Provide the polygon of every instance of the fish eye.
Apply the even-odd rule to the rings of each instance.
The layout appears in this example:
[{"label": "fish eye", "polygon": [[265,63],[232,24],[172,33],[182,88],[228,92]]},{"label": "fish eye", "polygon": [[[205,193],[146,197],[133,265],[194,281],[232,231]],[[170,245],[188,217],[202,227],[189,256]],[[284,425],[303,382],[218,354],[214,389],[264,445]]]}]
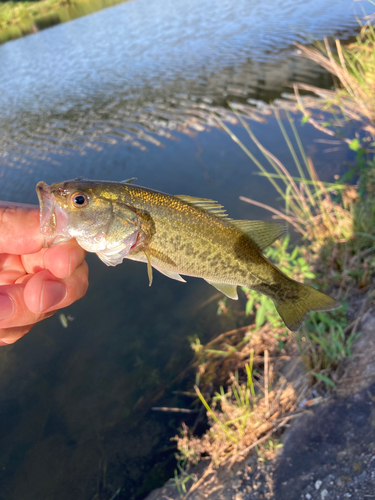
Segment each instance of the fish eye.
[{"label": "fish eye", "polygon": [[78,192],[75,192],[71,197],[71,204],[77,208],[81,208],[87,205],[88,203],[88,199],[86,194]]}]

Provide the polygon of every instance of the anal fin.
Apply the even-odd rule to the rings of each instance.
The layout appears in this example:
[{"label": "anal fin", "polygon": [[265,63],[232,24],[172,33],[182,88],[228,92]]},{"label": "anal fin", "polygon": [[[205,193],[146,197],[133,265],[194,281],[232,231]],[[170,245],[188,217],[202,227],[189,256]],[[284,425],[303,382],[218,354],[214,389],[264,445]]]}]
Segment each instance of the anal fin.
[{"label": "anal fin", "polygon": [[153,266],[157,271],[158,271],[168,277],[175,280],[186,283],[186,279],[185,281],[177,272],[170,271],[155,265],[154,263]]},{"label": "anal fin", "polygon": [[228,284],[224,283],[217,283],[206,279],[207,283],[208,283],[214,287],[228,297],[234,300],[238,300],[237,290],[237,286],[235,285]]}]

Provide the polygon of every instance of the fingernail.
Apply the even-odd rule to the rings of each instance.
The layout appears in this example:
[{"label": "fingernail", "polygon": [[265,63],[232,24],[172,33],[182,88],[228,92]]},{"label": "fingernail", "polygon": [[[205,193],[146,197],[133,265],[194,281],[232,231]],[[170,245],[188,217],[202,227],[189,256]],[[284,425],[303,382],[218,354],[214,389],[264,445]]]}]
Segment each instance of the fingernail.
[{"label": "fingernail", "polygon": [[0,346],[5,346],[10,345],[0,340]]},{"label": "fingernail", "polygon": [[59,304],[65,297],[67,292],[66,287],[61,283],[57,281],[44,281],[41,297],[40,308],[40,312],[47,310],[52,307]]},{"label": "fingernail", "polygon": [[14,311],[14,304],[12,300],[8,295],[2,294],[0,296],[0,320],[2,319],[6,319],[11,317]]}]

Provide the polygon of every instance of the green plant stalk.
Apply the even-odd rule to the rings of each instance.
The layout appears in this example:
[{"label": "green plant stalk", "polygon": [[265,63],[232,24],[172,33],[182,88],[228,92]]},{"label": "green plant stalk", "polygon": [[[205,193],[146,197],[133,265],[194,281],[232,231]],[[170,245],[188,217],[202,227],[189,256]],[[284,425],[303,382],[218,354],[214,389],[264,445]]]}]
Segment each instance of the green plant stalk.
[{"label": "green plant stalk", "polygon": [[[290,139],[280,118],[279,111],[276,107],[274,110],[277,121],[286,143],[293,158],[298,170],[301,177],[305,179],[305,176],[297,155],[294,148],[291,143]],[[315,205],[314,201],[309,190],[307,190],[310,201],[314,207]],[[292,120],[288,112],[287,117],[290,125],[292,125]],[[304,156],[306,166],[308,167],[308,162],[305,154]],[[296,129],[292,127],[294,134],[298,136]],[[307,212],[308,210],[307,206],[304,202],[304,208]]]},{"label": "green plant stalk", "polygon": [[232,435],[227,428],[216,416],[210,407],[202,394],[197,386],[193,386],[199,398],[209,414],[210,414],[213,419],[220,427],[231,441],[235,444],[237,443],[237,439],[233,436]]},{"label": "green plant stalk", "polygon": [[[304,204],[305,200],[299,196],[298,189],[291,177],[289,173],[277,158],[273,155],[261,145],[250,128],[246,122],[242,117],[237,111],[238,110],[233,109],[233,111],[247,132],[249,136],[256,145],[263,155],[271,165],[274,169],[280,176],[286,186],[291,183],[293,187],[293,191],[295,192],[297,200],[299,200],[299,206],[295,204],[294,199],[291,199],[290,202],[293,206],[293,211],[297,214],[303,215],[304,211]],[[285,200],[285,194],[279,186],[274,181],[270,181],[274,187],[277,186],[277,189],[282,198]],[[256,165],[257,165],[259,169],[267,175],[268,173],[264,167],[257,161]]]},{"label": "green plant stalk", "polygon": [[[229,135],[233,141],[237,143],[241,148],[249,157],[256,165],[260,171],[267,175],[267,171],[262,165],[249,150],[242,142],[226,125],[217,115],[213,115],[213,117]],[[272,178],[271,182],[273,186],[279,194],[283,197],[284,193],[276,182]]]},{"label": "green plant stalk", "polygon": [[254,398],[255,396],[255,392],[254,387],[252,374],[253,372],[254,349],[251,349],[250,358],[250,363],[245,365],[247,374],[247,387],[250,388],[252,397]]}]

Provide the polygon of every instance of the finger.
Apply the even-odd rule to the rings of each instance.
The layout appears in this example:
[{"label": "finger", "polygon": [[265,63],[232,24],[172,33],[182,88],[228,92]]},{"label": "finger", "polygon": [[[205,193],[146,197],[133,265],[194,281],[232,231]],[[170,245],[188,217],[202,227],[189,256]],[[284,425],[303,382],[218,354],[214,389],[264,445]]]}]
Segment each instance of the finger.
[{"label": "finger", "polygon": [[29,280],[26,285],[24,295],[26,304],[29,310],[36,314],[44,313],[65,307],[82,298],[86,293],[88,286],[88,268],[87,264],[84,260],[81,265],[74,271],[70,277],[58,281],[48,270],[42,271],[38,273]]},{"label": "finger", "polygon": [[24,268],[27,273],[34,274],[44,269],[48,269],[55,277],[63,279],[69,277],[84,260],[86,253],[77,243],[74,239],[71,240],[47,249],[43,249],[35,254],[25,255],[21,258]]},{"label": "finger", "polygon": [[24,291],[28,282],[26,279],[25,281],[20,283],[0,286],[0,330],[3,330],[16,327],[22,327],[33,324],[46,318],[47,314],[36,314],[29,310],[24,300]]},{"label": "finger", "polygon": [[30,329],[35,325],[24,325],[26,326],[4,329],[0,329],[0,346],[6,346],[12,344],[18,340],[31,330]]},{"label": "finger", "polygon": [[44,260],[46,268],[52,272],[57,277],[62,279],[71,276],[75,269],[79,267],[85,259],[86,253],[78,244],[75,239],[73,239],[48,249],[45,253]]},{"label": "finger", "polygon": [[39,210],[37,207],[33,208],[27,208],[20,206],[9,204],[9,206],[0,206],[0,253],[8,253],[20,255],[28,253],[35,253],[42,249],[44,240],[43,236],[39,231],[40,224],[39,215]]},{"label": "finger", "polygon": [[0,271],[19,270],[24,270],[23,264],[22,263],[21,258],[19,255],[15,255],[4,253],[0,255]]},{"label": "finger", "polygon": [[62,280],[57,280],[55,276],[47,270],[42,271],[31,277],[23,282],[11,285],[0,286],[0,329],[18,327],[35,323],[44,319],[50,315],[50,312],[67,306],[79,299],[85,294],[88,286],[88,266],[84,261],[73,273],[70,277]]},{"label": "finger", "polygon": [[24,266],[23,265],[20,256],[16,255],[6,254],[0,254],[0,285],[10,284],[14,283],[25,274]]}]

